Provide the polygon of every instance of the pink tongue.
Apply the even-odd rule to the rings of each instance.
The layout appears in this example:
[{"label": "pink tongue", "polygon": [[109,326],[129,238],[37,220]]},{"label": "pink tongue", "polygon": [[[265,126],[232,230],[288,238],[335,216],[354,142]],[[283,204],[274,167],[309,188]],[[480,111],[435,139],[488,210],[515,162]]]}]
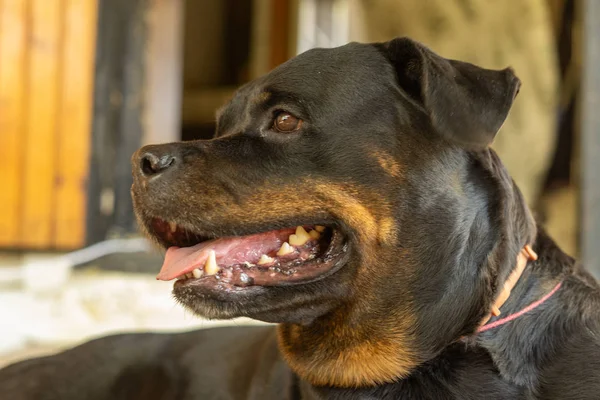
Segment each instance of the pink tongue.
[{"label": "pink tongue", "polygon": [[217,263],[220,267],[248,263],[256,264],[263,254],[271,255],[281,247],[282,243],[288,240],[289,236],[295,232],[294,227],[282,230],[256,234],[242,237],[236,237],[224,238],[203,242],[191,247],[170,247],[167,251],[163,265],[157,277],[158,280],[168,281],[190,272],[196,268],[203,269],[211,250],[215,251]]}]

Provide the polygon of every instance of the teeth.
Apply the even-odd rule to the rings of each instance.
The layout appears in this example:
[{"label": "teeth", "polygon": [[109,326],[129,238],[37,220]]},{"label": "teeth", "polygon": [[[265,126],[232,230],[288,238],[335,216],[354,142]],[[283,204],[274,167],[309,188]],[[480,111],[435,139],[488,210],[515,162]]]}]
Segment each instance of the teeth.
[{"label": "teeth", "polygon": [[251,278],[245,273],[241,273],[239,278],[242,283],[247,284],[251,282]]},{"label": "teeth", "polygon": [[[200,270],[196,269],[192,271],[192,272],[184,274],[178,277],[177,280],[181,280],[190,279],[195,277],[198,278],[198,277],[202,276],[202,272]],[[199,276],[197,276],[195,275],[199,273]],[[197,271],[199,272],[196,272]]]},{"label": "teeth", "polygon": [[320,233],[318,231],[314,230],[313,230],[309,232],[309,236],[312,237],[310,238],[316,240],[320,238]]},{"label": "teeth", "polygon": [[298,226],[296,229],[296,233],[289,236],[289,244],[293,246],[302,246],[312,238],[310,236],[302,226]]},{"label": "teeth", "polygon": [[192,271],[192,273],[193,277],[197,279],[201,277],[202,276],[204,271],[197,268]]},{"label": "teeth", "polygon": [[259,265],[263,265],[272,263],[274,260],[274,259],[270,257],[265,254],[263,254],[259,260],[257,264]]},{"label": "teeth", "polygon": [[215,275],[220,269],[216,261],[216,255],[214,250],[211,250],[205,264],[204,269],[204,270],[207,275]]},{"label": "teeth", "polygon": [[177,224],[175,222],[171,222],[169,223],[170,229],[170,231],[173,233],[175,233],[177,229]]},{"label": "teeth", "polygon": [[326,228],[323,226],[317,225],[316,224],[315,229],[317,232],[321,232],[325,231]]},{"label": "teeth", "polygon": [[284,242],[280,248],[277,253],[278,256],[284,256],[288,254],[292,253],[295,251],[294,247],[290,246],[287,242]]}]

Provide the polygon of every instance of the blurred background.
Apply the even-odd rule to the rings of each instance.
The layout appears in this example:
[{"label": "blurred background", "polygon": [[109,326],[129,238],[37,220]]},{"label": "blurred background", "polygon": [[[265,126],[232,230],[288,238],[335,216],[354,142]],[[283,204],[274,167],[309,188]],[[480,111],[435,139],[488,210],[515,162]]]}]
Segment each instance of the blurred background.
[{"label": "blurred background", "polygon": [[600,108],[600,0],[169,0],[0,0],[0,365],[31,355],[45,354],[107,333],[146,330],[180,330],[225,323],[243,324],[251,321],[207,322],[185,313],[170,297],[171,284],[153,280],[162,263],[162,255],[138,235],[130,199],[130,155],[140,146],[151,143],[210,138],[214,128],[214,111],[231,97],[235,88],[311,47],[333,47],[352,41],[385,41],[397,36],[411,36],[446,57],[469,61],[488,68],[514,67],[523,84],[511,114],[494,145],[539,218],[567,253],[582,259],[595,274],[600,273]]}]

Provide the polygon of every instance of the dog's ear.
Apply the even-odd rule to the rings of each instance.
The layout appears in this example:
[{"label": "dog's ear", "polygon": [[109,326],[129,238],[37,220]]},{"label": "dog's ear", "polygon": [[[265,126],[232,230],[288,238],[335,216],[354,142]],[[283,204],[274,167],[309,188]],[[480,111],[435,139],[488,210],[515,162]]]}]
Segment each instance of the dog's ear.
[{"label": "dog's ear", "polygon": [[497,132],[505,121],[520,86],[520,81],[510,68],[502,70],[489,70],[467,63],[443,58],[419,43],[407,38],[399,38],[381,44],[384,52],[395,68],[399,86],[415,101],[422,106],[429,117],[434,129],[447,139],[471,148],[482,148],[491,144]]}]

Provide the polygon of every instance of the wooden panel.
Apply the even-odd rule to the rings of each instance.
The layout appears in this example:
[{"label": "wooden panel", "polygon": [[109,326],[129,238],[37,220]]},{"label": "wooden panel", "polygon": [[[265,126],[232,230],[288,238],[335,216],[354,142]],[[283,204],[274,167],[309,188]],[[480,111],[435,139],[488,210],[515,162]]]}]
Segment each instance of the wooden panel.
[{"label": "wooden panel", "polygon": [[96,0],[63,0],[65,17],[61,75],[63,76],[60,92],[60,109],[57,124],[57,145],[56,176],[54,222],[55,233],[53,237],[55,248],[73,248],[83,245],[85,237],[86,197],[86,181],[88,173],[92,108],[92,99],[97,11]]},{"label": "wooden panel", "polygon": [[26,44],[26,0],[0,0],[0,161],[0,179],[2,187],[0,191],[0,246],[13,245],[18,236],[20,223],[19,218],[19,210],[22,148],[24,105],[24,79]]},{"label": "wooden panel", "polygon": [[215,88],[192,90],[185,90],[182,103],[182,116],[183,124],[195,125],[210,124],[215,124],[215,111],[229,101],[232,97],[237,87],[219,87]]},{"label": "wooden panel", "polygon": [[46,248],[51,243],[52,229],[53,194],[56,165],[56,125],[58,109],[58,89],[60,80],[59,71],[61,28],[61,0],[30,0],[30,14],[31,29],[29,33],[29,52],[27,69],[27,116],[24,142],[26,146],[23,169],[24,175],[21,203],[22,207],[22,229],[19,245],[31,248]]},{"label": "wooden panel", "polygon": [[271,41],[270,68],[272,69],[286,61],[289,57],[289,52],[288,48],[289,42],[289,31],[290,13],[289,0],[275,0],[272,5],[271,24]]},{"label": "wooden panel", "polygon": [[193,88],[211,85],[218,85],[222,83],[224,58],[223,54],[227,48],[224,35],[224,26],[226,14],[225,2],[218,0],[186,0],[184,6],[184,56],[183,71],[184,87]]}]

